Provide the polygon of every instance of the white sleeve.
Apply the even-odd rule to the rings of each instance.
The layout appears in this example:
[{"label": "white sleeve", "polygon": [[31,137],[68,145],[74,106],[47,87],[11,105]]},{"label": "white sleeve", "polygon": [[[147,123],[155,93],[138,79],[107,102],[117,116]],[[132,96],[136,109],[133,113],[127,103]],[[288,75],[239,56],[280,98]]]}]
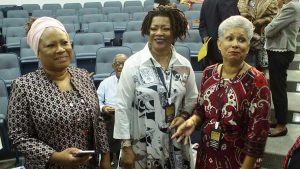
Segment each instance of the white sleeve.
[{"label": "white sleeve", "polygon": [[134,68],[131,66],[129,67],[130,63],[126,62],[123,69],[119,80],[118,87],[116,103],[115,121],[114,128],[114,133],[113,137],[116,139],[130,139],[130,121],[132,121],[131,116],[132,118],[132,104],[134,100],[135,82],[134,84],[133,73]]},{"label": "white sleeve", "polygon": [[188,80],[186,84],[186,91],[184,103],[183,111],[185,111],[189,113],[193,113],[192,112],[197,102],[198,92],[195,78],[195,74],[191,66],[190,67],[190,74],[188,78]]},{"label": "white sleeve", "polygon": [[102,81],[99,86],[97,90],[98,100],[99,98],[100,111],[102,111],[103,106],[106,106],[104,105],[105,99],[105,85],[104,81]]},{"label": "white sleeve", "polygon": [[295,17],[296,9],[291,5],[293,4],[289,4],[285,7],[283,7],[283,8],[277,17],[272,20],[270,24],[268,24],[265,28],[265,33],[266,37],[269,37],[278,36],[277,34],[281,32],[281,30],[288,26],[291,23],[295,21]]}]

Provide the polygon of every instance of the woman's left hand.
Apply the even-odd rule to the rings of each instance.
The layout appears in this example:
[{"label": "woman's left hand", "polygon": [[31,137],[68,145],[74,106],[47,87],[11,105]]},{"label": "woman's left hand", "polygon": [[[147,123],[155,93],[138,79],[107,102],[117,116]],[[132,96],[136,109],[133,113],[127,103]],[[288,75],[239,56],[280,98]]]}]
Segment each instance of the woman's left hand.
[{"label": "woman's left hand", "polygon": [[191,118],[187,120],[178,127],[176,133],[173,134],[171,138],[172,139],[176,139],[177,142],[182,142],[182,140],[184,144],[187,144],[188,138],[193,132],[195,129],[196,125],[193,119],[191,119]]},{"label": "woman's left hand", "polygon": [[103,154],[102,155],[102,156],[100,164],[100,168],[103,169],[111,169],[110,160],[111,162],[110,157],[110,153],[105,153]]}]

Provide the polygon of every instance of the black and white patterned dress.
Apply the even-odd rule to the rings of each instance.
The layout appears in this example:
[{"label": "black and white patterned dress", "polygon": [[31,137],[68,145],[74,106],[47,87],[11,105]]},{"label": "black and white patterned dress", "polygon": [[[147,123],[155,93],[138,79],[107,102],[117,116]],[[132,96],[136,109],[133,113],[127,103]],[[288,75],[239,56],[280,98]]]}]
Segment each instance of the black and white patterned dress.
[{"label": "black and white patterned dress", "polygon": [[[170,139],[170,132],[168,128],[170,124],[165,121],[165,109],[168,99],[168,92],[171,81],[171,91],[170,98],[175,107],[175,117],[182,111],[191,113],[196,104],[197,94],[197,90],[194,72],[189,61],[179,54],[172,47],[172,57],[168,68],[164,71],[159,64],[152,56],[147,44],[143,50],[137,53],[126,60],[119,82],[116,106],[114,134],[114,138],[121,139],[131,139],[135,156],[135,169],[176,169],[172,155],[175,151],[179,153],[182,158],[183,167],[177,167],[181,169],[190,168],[188,146],[175,145],[179,147],[174,148]],[[151,63],[152,58],[153,64]]]}]

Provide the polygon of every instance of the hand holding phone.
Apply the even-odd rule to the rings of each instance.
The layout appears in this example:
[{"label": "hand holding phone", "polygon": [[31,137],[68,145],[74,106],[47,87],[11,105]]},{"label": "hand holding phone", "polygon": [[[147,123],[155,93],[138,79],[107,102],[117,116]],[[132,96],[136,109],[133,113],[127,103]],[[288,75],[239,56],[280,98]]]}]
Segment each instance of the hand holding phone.
[{"label": "hand holding phone", "polygon": [[109,109],[108,108],[108,112],[112,114],[116,113],[115,112],[115,109],[113,108]]},{"label": "hand holding phone", "polygon": [[114,115],[115,111],[114,107],[110,106],[105,106],[104,105],[103,110],[107,115]]},{"label": "hand holding phone", "polygon": [[93,150],[81,150],[73,154],[74,157],[80,157],[84,156],[91,155],[95,154],[95,151]]}]

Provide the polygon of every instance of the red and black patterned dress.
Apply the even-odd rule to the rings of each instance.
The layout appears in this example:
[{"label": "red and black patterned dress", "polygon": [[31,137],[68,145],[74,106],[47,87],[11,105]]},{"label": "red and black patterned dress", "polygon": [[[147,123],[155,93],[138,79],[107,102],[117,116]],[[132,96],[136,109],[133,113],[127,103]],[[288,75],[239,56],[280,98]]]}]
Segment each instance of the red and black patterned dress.
[{"label": "red and black patterned dress", "polygon": [[[270,115],[271,95],[267,82],[263,74],[253,67],[244,73],[232,79],[228,79],[220,78],[220,75],[217,71],[217,65],[212,65],[206,69],[203,73],[198,101],[198,105],[194,113],[202,117],[202,133],[197,154],[196,167],[198,169],[239,169],[241,166],[246,155],[253,157],[258,158],[255,168],[259,168],[260,158],[263,153],[268,135],[269,125],[268,120]],[[222,132],[219,150],[214,149],[209,146],[210,136],[211,130],[213,129],[218,118],[218,113],[219,103],[222,110],[220,124]]]},{"label": "red and black patterned dress", "polygon": [[283,169],[287,169],[289,162],[293,155],[296,150],[300,148],[300,136],[299,136],[294,144],[289,151],[285,158],[283,162]]}]

